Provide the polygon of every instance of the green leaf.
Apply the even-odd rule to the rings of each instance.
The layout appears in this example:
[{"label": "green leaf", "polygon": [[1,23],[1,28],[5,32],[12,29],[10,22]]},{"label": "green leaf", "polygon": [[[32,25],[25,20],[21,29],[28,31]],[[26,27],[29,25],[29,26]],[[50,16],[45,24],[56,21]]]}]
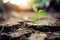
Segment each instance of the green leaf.
[{"label": "green leaf", "polygon": [[40,16],[46,16],[46,15],[44,11],[45,10],[39,10],[38,13]]},{"label": "green leaf", "polygon": [[39,12],[38,11],[37,7],[33,7],[33,11],[35,12]]},{"label": "green leaf", "polygon": [[39,18],[36,17],[31,20],[35,23],[39,21]]},{"label": "green leaf", "polygon": [[44,13],[44,10],[39,10],[38,13]]}]

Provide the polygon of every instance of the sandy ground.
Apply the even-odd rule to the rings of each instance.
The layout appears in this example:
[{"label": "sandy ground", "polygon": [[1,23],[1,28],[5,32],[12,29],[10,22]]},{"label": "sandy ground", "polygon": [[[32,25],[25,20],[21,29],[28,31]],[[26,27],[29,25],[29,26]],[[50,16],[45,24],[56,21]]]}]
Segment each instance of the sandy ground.
[{"label": "sandy ground", "polygon": [[[7,20],[2,23],[4,24],[0,24],[1,25],[11,25],[9,26],[19,24],[18,22],[25,22],[29,25],[55,25],[58,21],[56,20],[59,20],[60,21],[58,18],[60,17],[60,15],[59,17],[60,13],[52,13],[46,12],[47,16],[43,17],[34,12],[30,11],[26,12],[28,11],[21,11],[19,12],[13,11],[6,13],[4,18]],[[32,20],[35,16],[36,18],[36,16],[41,19],[40,20],[38,23],[33,23]],[[59,24],[59,23],[58,22],[58,24]]]},{"label": "sandy ground", "polygon": [[[13,27],[14,25],[20,24],[20,22],[24,22],[25,24],[23,24],[23,28],[21,28],[21,26],[19,26],[20,28],[17,29],[18,30],[12,31],[8,33],[3,33],[3,32],[1,33],[2,36],[7,35],[7,36],[10,36],[11,39],[15,39],[15,40],[44,40],[46,37],[48,37],[49,34],[48,34],[48,32],[46,33],[45,32],[41,32],[41,31],[35,30],[33,29],[33,30],[29,28],[24,28],[24,25],[27,24],[27,25],[34,25],[34,26],[39,25],[40,28],[40,25],[48,25],[48,26],[50,25],[50,26],[57,26],[60,25],[59,22],[60,22],[59,17],[60,17],[59,15],[60,15],[60,14],[57,14],[57,13],[49,13],[49,12],[46,12],[47,15],[46,17],[39,16],[37,15],[37,13],[30,11],[27,12],[26,11],[20,11],[20,12],[11,11],[11,12],[5,13],[5,15],[3,17],[5,19],[5,21],[3,21],[3,23],[0,23],[0,25],[2,25],[2,26],[7,28],[8,27],[9,28],[9,27]],[[35,16],[38,16],[40,18],[40,21],[37,23],[33,23],[32,20]],[[26,35],[30,35],[29,37],[26,37]],[[49,33],[51,33],[50,31]],[[19,36],[19,39],[18,39]],[[56,24],[56,23],[58,23]],[[33,31],[35,31],[33,32]],[[18,27],[18,26],[17,26]],[[32,26],[33,27],[33,26]],[[48,34],[48,35],[47,34]],[[24,36],[25,35],[25,36]],[[60,37],[60,36],[59,36]],[[1,39],[1,38],[0,38]]]}]

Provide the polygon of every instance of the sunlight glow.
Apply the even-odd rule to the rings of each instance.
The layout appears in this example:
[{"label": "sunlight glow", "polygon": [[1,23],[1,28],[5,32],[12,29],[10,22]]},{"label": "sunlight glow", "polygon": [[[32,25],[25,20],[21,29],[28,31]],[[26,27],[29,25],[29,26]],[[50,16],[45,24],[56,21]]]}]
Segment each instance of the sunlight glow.
[{"label": "sunlight glow", "polygon": [[4,3],[6,3],[10,0],[3,0]]},{"label": "sunlight glow", "polygon": [[26,5],[28,2],[28,0],[10,0],[10,3],[18,5]]},{"label": "sunlight glow", "polygon": [[32,0],[3,0],[4,3],[7,3],[8,2],[15,5],[19,6],[19,7],[24,9],[29,8],[32,6],[33,2]]}]

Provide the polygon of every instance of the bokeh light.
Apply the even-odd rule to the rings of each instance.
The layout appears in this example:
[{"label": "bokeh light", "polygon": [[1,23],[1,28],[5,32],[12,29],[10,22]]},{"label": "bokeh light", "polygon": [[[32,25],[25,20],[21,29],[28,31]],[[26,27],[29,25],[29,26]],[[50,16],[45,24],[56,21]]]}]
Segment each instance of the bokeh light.
[{"label": "bokeh light", "polygon": [[32,0],[3,0],[4,3],[8,3],[7,2],[12,4],[15,5],[19,6],[19,7],[24,9],[28,9],[32,7],[34,1]]}]

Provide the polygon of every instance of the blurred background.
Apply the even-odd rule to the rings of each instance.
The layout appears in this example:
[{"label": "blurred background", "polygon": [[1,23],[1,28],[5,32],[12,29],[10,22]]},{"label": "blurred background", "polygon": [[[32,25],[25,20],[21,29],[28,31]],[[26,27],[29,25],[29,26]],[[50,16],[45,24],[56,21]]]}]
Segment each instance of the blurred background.
[{"label": "blurred background", "polygon": [[3,0],[0,0],[0,13],[3,9]]},{"label": "blurred background", "polygon": [[[16,9],[21,10],[28,10],[32,9],[32,6],[35,6],[41,9],[46,9],[46,12],[48,10],[52,11],[50,10],[58,12],[60,11],[60,9],[59,11],[60,7],[59,3],[60,5],[60,0],[17,0],[19,1],[15,0],[3,0],[4,6],[7,10],[9,8],[12,9],[16,10],[14,9],[18,10]],[[7,7],[8,7],[8,8],[7,9]]]},{"label": "blurred background", "polygon": [[[60,28],[59,30],[60,26],[60,0],[0,0],[0,31],[2,28],[2,32],[1,30],[0,34],[1,32],[0,36],[1,34],[0,39],[2,40],[6,40],[4,39],[9,40],[9,39],[12,40],[28,40],[26,39],[33,40],[44,40],[44,39],[46,36],[48,40],[49,39],[53,40],[55,38],[59,38],[59,40],[60,40]],[[33,11],[32,7],[37,7],[39,11],[40,10],[45,10],[43,11],[47,14],[45,15],[47,16],[43,17],[39,15],[39,17],[37,13]],[[32,22],[32,19],[37,16],[39,18],[39,22],[37,23]]]}]

